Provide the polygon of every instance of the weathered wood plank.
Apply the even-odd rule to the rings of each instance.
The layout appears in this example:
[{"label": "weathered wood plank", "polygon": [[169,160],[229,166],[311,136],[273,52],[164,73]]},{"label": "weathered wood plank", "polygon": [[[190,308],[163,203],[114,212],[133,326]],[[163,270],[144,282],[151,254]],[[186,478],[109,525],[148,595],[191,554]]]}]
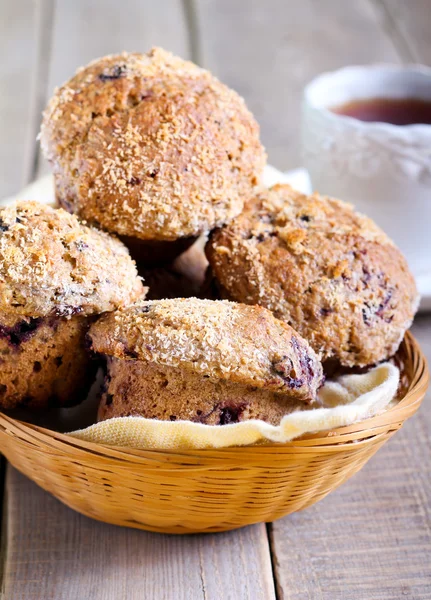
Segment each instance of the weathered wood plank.
[{"label": "weathered wood plank", "polygon": [[[13,2],[0,2],[0,53],[3,58],[0,71],[0,198],[13,194],[29,181],[32,175],[36,146],[38,92],[40,88],[40,79],[43,75],[40,66],[40,59],[44,51],[44,29],[46,25],[50,2],[37,3],[30,0],[24,0],[19,3]],[[6,551],[5,520],[7,516],[3,504],[3,487],[5,462],[0,455],[0,591],[2,587],[4,559]]]},{"label": "weathered wood plank", "polygon": [[[164,536],[117,528],[92,521],[69,510],[9,467],[6,478],[7,555],[4,567],[4,598],[48,599],[103,598],[143,598],[178,599],[201,598],[274,599],[274,588],[268,542],[265,526],[256,526],[231,534],[185,537]],[[71,76],[77,67],[96,57],[125,49],[143,51],[154,45],[161,45],[185,57],[189,56],[188,36],[181,0],[158,3],[134,0],[123,11],[117,1],[69,2],[57,0],[54,14],[48,82],[44,91],[44,103],[55,86]],[[39,163],[38,175],[47,168]]]},{"label": "weathered wood plank", "polygon": [[303,86],[319,72],[338,68],[350,63],[368,63],[376,61],[398,61],[398,56],[392,42],[379,26],[374,8],[368,0],[349,1],[333,0],[290,2],[279,0],[264,2],[257,0],[199,0],[194,3],[198,14],[200,61],[202,65],[211,69],[222,80],[242,94],[261,125],[262,139],[267,148],[270,163],[283,170],[300,166],[299,114]]},{"label": "weathered wood plank", "polygon": [[[187,58],[189,57],[189,40],[182,0],[170,0],[160,3],[149,0],[130,0],[126,3],[122,3],[117,0],[76,0],[72,3],[68,0],[56,0],[48,82],[45,92],[45,103],[51,95],[55,87],[62,84],[72,76],[77,68],[103,55],[129,51],[145,52],[156,44]],[[38,170],[38,176],[47,173],[49,169],[40,155]]]},{"label": "weathered wood plank", "polygon": [[3,456],[0,453],[0,598],[2,598],[3,583],[3,579],[4,561],[6,554],[6,520],[3,518],[4,514],[4,482],[6,466],[6,462]]},{"label": "weathered wood plank", "polygon": [[40,49],[41,27],[43,7],[30,0],[24,0],[19,3],[8,1],[0,2],[0,54],[3,58],[0,71],[0,198],[10,195],[27,183],[32,174],[37,126],[35,116],[38,82],[38,60]]},{"label": "weathered wood plank", "polygon": [[116,0],[94,0],[90,3],[85,0],[78,0],[72,3],[67,0],[56,0],[55,16],[49,79],[49,92],[73,75],[77,68],[100,56],[125,51],[146,52],[151,46],[158,45],[164,47],[184,57],[188,57],[189,53],[188,33],[181,0],[169,0],[163,3],[155,3],[150,0],[129,0],[124,6]]},{"label": "weathered wood plank", "polygon": [[264,525],[253,526],[234,532],[201,536],[169,536],[116,527],[93,521],[69,509],[13,469],[9,467],[6,482],[8,510],[8,550],[4,576],[6,599],[21,598],[28,600],[74,600],[78,598],[99,600],[135,599],[180,600],[201,599],[210,600],[268,600],[275,599],[269,552]]},{"label": "weathered wood plank", "polygon": [[413,62],[420,62],[431,65],[431,38],[429,33],[430,29],[431,15],[431,4],[429,0],[409,0],[409,3],[402,0],[377,0],[378,5],[380,4],[383,8],[382,16],[389,33],[401,50],[406,61]]},{"label": "weathered wood plank", "polygon": [[[431,599],[431,482],[429,476],[431,469],[431,396],[429,392],[419,414],[412,418],[364,468],[347,483],[315,506],[274,523],[271,527],[272,549],[275,559],[279,597],[285,600],[358,600]],[[431,316],[424,316],[417,319],[413,330],[431,360]]]},{"label": "weathered wood plank", "polygon": [[[4,56],[16,56],[15,67],[9,61],[0,68],[0,89],[15,91],[0,97],[0,176],[1,194],[9,194],[26,182],[32,170],[36,112],[55,86],[70,76],[76,67],[98,56],[123,49],[143,51],[157,43],[187,57],[191,47],[200,62],[242,93],[262,125],[263,136],[272,162],[284,169],[299,164],[298,114],[302,86],[315,74],[347,63],[407,59],[397,39],[409,40],[404,45],[416,60],[430,62],[427,32],[427,0],[413,0],[408,5],[400,0],[384,0],[401,38],[396,38],[389,27],[383,36],[376,21],[382,18],[374,3],[364,0],[353,3],[336,0],[262,3],[255,0],[202,0],[188,3],[196,28],[193,44],[189,44],[181,1],[170,3],[134,0],[123,6],[114,0],[92,2],[57,0],[54,17],[55,21],[47,88],[36,94],[44,54],[37,42],[37,8],[47,3],[21,2],[18,8],[10,0],[0,5],[0,46]],[[270,558],[263,525],[225,534],[179,538],[116,528],[91,521],[69,510],[10,468],[7,477],[8,552],[5,568],[5,598],[159,598],[273,598]],[[431,598],[429,555],[431,545],[430,518],[430,412],[425,403],[420,413],[348,484],[309,510],[271,525],[279,598],[357,599]],[[415,328],[431,358],[431,319],[421,317]]]}]

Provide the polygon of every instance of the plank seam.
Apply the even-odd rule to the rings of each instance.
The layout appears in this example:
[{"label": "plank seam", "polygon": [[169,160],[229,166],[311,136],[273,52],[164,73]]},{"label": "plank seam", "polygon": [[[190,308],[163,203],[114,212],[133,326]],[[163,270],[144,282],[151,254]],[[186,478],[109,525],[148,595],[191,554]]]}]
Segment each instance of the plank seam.
[{"label": "plank seam", "polygon": [[393,44],[396,51],[403,62],[413,62],[418,61],[415,51],[411,47],[409,42],[399,27],[397,18],[394,16],[385,0],[370,0],[370,1],[374,8],[378,21],[382,28],[387,33]]},{"label": "plank seam", "polygon": [[188,35],[189,49],[190,57],[193,62],[202,67],[202,51],[201,38],[200,40],[197,6],[196,0],[182,0],[183,12]]},{"label": "plank seam", "polygon": [[275,600],[283,600],[284,596],[283,591],[278,581],[277,573],[278,563],[276,555],[274,542],[273,535],[273,522],[269,522],[265,524],[266,526],[266,531],[270,557],[272,574],[274,584],[274,588]]},{"label": "plank seam", "polygon": [[39,6],[37,22],[37,57],[33,90],[32,114],[30,132],[31,138],[29,141],[32,151],[30,167],[28,174],[27,182],[35,179],[39,164],[39,144],[37,138],[40,127],[41,115],[45,107],[46,101],[50,61],[53,38],[53,26],[55,10],[55,0],[45,0],[37,6]]},{"label": "plank seam", "polygon": [[5,568],[7,557],[7,537],[6,502],[5,474],[6,470],[6,461],[2,455],[0,455],[0,599],[4,599],[5,589]]},{"label": "plank seam", "polygon": [[206,589],[204,573],[203,559],[201,550],[199,547],[199,573],[203,597],[202,595],[203,600],[207,600],[207,596]]}]

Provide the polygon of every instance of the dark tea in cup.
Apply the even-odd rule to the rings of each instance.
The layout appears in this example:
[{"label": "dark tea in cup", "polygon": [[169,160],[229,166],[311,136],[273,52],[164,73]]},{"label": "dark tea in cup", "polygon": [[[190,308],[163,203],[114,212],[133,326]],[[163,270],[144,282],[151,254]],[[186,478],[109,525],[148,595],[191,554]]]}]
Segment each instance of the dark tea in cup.
[{"label": "dark tea in cup", "polygon": [[394,98],[377,97],[373,98],[354,100],[331,108],[330,110],[336,114],[352,117],[367,122],[383,122],[395,125],[431,124],[431,101],[412,97],[406,98]]},{"label": "dark tea in cup", "polygon": [[422,306],[431,309],[431,237],[430,233],[431,213],[431,68],[423,65],[367,65],[347,67],[334,72],[320,75],[307,86],[304,92],[302,126],[302,145],[303,163],[309,173],[313,189],[325,194],[347,200],[378,223],[403,251],[416,278],[423,300]]}]

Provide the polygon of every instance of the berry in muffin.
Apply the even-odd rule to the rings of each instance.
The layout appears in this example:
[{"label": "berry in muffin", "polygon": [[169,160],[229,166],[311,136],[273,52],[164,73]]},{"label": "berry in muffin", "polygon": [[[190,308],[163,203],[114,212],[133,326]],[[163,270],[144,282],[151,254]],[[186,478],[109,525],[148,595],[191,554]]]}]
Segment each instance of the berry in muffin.
[{"label": "berry in muffin", "polygon": [[214,425],[231,423],[256,418],[278,425],[284,415],[294,410],[317,402],[317,391],[323,380],[322,367],[316,355],[307,343],[289,325],[277,320],[267,309],[222,301],[191,299],[146,301],[103,317],[91,327],[89,334],[92,350],[107,358],[107,374],[99,411],[99,421],[114,417],[135,415],[163,420],[187,420]]},{"label": "berry in muffin", "polygon": [[126,247],[121,242],[107,234],[82,225],[74,215],[34,202],[20,202],[15,205],[0,209],[0,407],[10,409],[20,405],[36,408],[71,405],[84,398],[94,374],[94,366],[87,353],[85,337],[90,323],[101,313],[125,306],[143,297],[144,289]]},{"label": "berry in muffin", "polygon": [[122,236],[134,255],[152,264],[165,262],[186,248],[201,233],[223,224],[241,212],[244,196],[249,195],[259,179],[265,162],[265,152],[259,140],[259,127],[241,97],[206,71],[159,48],[154,48],[147,54],[123,54],[101,58],[80,69],[73,78],[56,91],[45,112],[41,132],[42,149],[53,167],[58,202],[69,211],[78,214],[89,222]]},{"label": "berry in muffin", "polygon": [[413,277],[401,252],[374,222],[355,211],[350,204],[316,194],[306,196],[285,185],[276,185],[248,202],[243,213],[230,224],[213,232],[206,248],[207,257],[222,297],[248,304],[258,304],[267,308],[298,331],[325,360],[332,359],[344,366],[366,366],[386,359],[395,353],[417,310],[419,298]]}]

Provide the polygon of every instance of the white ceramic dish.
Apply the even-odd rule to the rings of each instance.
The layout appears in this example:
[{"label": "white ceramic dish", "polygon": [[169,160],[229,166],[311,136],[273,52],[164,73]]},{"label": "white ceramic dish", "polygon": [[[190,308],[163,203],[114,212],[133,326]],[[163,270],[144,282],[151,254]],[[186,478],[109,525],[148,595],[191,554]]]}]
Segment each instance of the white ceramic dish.
[{"label": "white ceramic dish", "polygon": [[309,172],[313,189],[352,202],[357,209],[371,217],[390,235],[403,251],[416,278],[423,300],[423,307],[431,307],[431,125],[419,124],[400,126],[377,122],[366,122],[331,112],[329,108],[365,98],[417,98],[431,100],[431,68],[419,65],[405,66],[383,65],[349,67],[319,76],[306,87],[304,92],[302,140],[304,165]]}]

